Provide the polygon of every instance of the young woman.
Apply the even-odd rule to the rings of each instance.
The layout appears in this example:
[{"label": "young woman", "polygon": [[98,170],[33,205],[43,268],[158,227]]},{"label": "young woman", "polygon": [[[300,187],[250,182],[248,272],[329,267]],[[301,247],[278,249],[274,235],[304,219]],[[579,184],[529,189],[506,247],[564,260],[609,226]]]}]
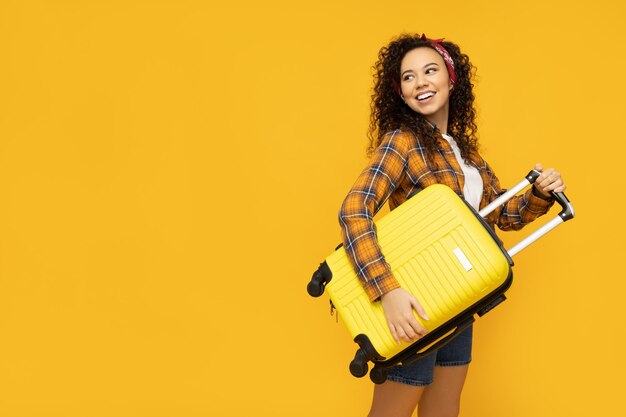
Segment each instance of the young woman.
[{"label": "young woman", "polygon": [[[396,341],[414,342],[427,332],[413,314],[414,309],[423,320],[429,320],[418,299],[399,286],[378,244],[373,217],[387,200],[392,210],[422,189],[438,182],[447,185],[477,209],[482,208],[503,192],[493,171],[478,153],[471,62],[455,43],[408,34],[395,39],[381,49],[375,68],[375,85],[372,99],[369,134],[371,159],[344,200],[339,215],[345,249],[372,302],[382,302],[390,331]],[[410,416],[417,406],[419,417],[458,416],[460,397],[471,359],[472,331],[470,327],[446,346],[417,362],[392,370],[384,384],[375,386],[370,417],[389,416],[395,417]],[[517,230],[548,211],[553,202],[549,192],[566,190],[560,175],[554,168],[543,171],[540,163],[535,168],[542,173],[532,188],[489,215],[487,221],[503,230]]]}]

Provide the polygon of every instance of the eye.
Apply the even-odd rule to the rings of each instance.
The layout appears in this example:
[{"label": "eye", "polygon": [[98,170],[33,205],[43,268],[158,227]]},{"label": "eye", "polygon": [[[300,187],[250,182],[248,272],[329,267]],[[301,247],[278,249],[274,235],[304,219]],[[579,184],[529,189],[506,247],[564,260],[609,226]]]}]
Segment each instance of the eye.
[{"label": "eye", "polygon": [[430,74],[435,73],[439,70],[435,67],[430,67],[426,69],[426,74]]},{"label": "eye", "polygon": [[402,78],[403,81],[408,81],[412,79],[413,79],[414,76],[411,74],[405,74]]}]

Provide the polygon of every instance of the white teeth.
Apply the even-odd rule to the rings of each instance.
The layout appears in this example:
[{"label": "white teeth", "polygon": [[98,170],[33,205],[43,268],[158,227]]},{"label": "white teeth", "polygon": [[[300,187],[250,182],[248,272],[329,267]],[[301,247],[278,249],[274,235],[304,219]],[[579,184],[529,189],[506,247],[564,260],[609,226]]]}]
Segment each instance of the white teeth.
[{"label": "white teeth", "polygon": [[431,92],[427,92],[417,96],[418,101],[419,100],[423,100],[431,97],[435,95],[435,93]]}]

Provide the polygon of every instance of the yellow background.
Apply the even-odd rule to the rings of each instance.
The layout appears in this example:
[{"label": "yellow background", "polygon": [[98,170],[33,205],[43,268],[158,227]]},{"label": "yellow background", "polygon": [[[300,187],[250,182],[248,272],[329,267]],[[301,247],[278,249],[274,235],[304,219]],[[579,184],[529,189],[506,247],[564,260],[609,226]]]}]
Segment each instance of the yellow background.
[{"label": "yellow background", "polygon": [[[342,198],[364,165],[372,66],[379,48],[403,30],[456,40],[478,68],[477,92],[482,152],[506,185],[517,182],[538,160],[562,171],[578,217],[518,256],[510,299],[476,324],[473,362],[462,402],[462,416],[559,416],[620,415],[624,384],[623,241],[624,96],[624,2],[618,0],[509,2],[452,0],[438,2],[322,1],[1,1],[0,12],[0,416],[42,416],[364,416],[370,403],[371,382],[353,378],[346,369],[355,349],[344,328],[330,317],[327,298],[311,299],[304,290],[312,272],[340,240],[336,214]],[[523,233],[504,237],[511,244]]]}]

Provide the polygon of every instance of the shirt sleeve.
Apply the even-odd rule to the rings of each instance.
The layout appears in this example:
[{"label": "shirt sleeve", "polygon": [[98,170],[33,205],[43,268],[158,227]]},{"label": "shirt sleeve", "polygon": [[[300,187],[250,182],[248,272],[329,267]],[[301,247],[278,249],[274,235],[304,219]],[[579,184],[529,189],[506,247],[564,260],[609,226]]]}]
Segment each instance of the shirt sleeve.
[{"label": "shirt sleeve", "polygon": [[381,144],[374,152],[367,166],[359,176],[344,200],[339,213],[339,220],[342,230],[342,236],[345,250],[370,300],[375,301],[384,294],[400,286],[392,274],[391,269],[386,261],[378,243],[376,226],[373,221],[373,217],[384,204],[405,174],[408,152],[410,143],[406,135],[399,132],[394,132],[387,135]]},{"label": "shirt sleeve", "polygon": [[[547,213],[554,203],[553,198],[545,199],[541,198],[535,195],[531,187],[523,194],[514,197],[502,206],[496,209],[490,216],[493,223],[497,224],[498,228],[504,231],[515,230],[519,230],[539,217]],[[493,192],[493,200],[506,191],[501,188],[499,181],[489,166],[490,178],[490,186]]]}]

